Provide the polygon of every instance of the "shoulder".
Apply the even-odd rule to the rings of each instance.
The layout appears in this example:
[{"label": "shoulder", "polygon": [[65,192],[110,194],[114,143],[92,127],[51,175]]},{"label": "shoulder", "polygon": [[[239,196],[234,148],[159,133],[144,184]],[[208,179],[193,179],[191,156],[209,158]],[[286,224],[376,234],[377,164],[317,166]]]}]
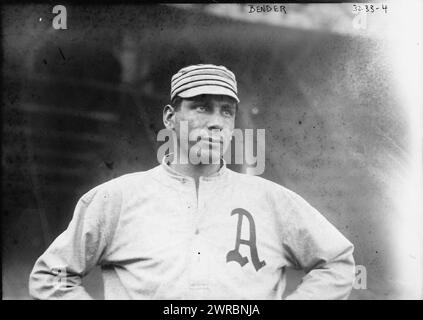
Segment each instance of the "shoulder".
[{"label": "shoulder", "polygon": [[230,173],[231,178],[231,182],[242,185],[249,188],[258,189],[268,192],[272,192],[285,194],[289,195],[295,193],[282,185],[272,181],[259,176],[252,175],[241,173],[236,172],[229,169],[228,170]]},{"label": "shoulder", "polygon": [[238,191],[253,195],[262,199],[265,199],[277,206],[283,205],[286,208],[294,208],[300,205],[307,205],[307,202],[298,194],[294,191],[280,184],[262,177],[235,172],[230,169],[231,182]]},{"label": "shoulder", "polygon": [[109,181],[109,183],[114,184],[125,185],[135,183],[144,182],[148,180],[153,179],[160,167],[160,165],[159,165],[157,166],[156,166],[151,169],[144,171],[140,171],[126,174],[116,178]]},{"label": "shoulder", "polygon": [[82,196],[81,199],[84,203],[91,202],[95,198],[101,195],[103,199],[117,198],[121,198],[124,190],[130,190],[137,186],[141,187],[146,185],[146,182],[153,179],[154,175],[158,168],[158,166],[149,170],[130,173],[120,176],[102,183],[91,189]]},{"label": "shoulder", "polygon": [[309,202],[296,192],[287,188],[277,183],[261,177],[233,172],[231,173],[234,178],[237,190],[246,194],[248,199],[258,202],[263,201],[269,204],[272,209],[282,218],[283,223],[289,224],[294,223],[304,224],[304,221],[308,220],[313,221],[320,221],[322,217],[319,211]]}]

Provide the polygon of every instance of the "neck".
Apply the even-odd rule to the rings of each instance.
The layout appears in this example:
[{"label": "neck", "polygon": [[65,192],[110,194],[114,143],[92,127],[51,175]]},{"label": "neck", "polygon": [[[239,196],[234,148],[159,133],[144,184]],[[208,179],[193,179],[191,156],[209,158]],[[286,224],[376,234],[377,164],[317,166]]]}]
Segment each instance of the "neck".
[{"label": "neck", "polygon": [[169,166],[176,171],[184,175],[194,178],[197,183],[201,175],[202,176],[210,176],[218,172],[222,165],[221,161],[218,163],[202,164],[203,163],[197,164],[191,164],[186,158],[185,161],[181,161],[181,159],[175,159],[170,158]]},{"label": "neck", "polygon": [[171,163],[169,165],[171,168],[184,175],[194,178],[196,182],[198,181],[200,176],[209,176],[214,174],[218,172],[221,166],[221,164],[201,164],[195,165],[191,164]]}]

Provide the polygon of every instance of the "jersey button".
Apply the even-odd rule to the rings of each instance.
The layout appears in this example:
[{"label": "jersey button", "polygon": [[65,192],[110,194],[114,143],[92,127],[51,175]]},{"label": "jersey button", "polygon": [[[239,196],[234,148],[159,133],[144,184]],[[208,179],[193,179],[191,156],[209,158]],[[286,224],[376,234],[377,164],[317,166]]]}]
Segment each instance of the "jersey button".
[{"label": "jersey button", "polygon": [[199,234],[199,230],[198,227],[195,231],[195,235],[198,235]]}]

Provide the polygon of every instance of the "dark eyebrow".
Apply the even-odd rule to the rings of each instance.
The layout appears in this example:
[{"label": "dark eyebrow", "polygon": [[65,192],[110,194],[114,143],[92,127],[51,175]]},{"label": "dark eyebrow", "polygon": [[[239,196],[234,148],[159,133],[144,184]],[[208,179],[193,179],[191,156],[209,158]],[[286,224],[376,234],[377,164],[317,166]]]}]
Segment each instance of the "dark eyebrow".
[{"label": "dark eyebrow", "polygon": [[190,101],[190,105],[193,107],[195,107],[199,105],[207,105],[207,101],[203,99],[193,99],[191,100]]},{"label": "dark eyebrow", "polygon": [[236,105],[235,104],[231,104],[227,103],[228,104],[224,104],[220,107],[225,108],[236,109]]},{"label": "dark eyebrow", "polygon": [[[210,99],[205,95],[201,95],[190,98],[185,99],[191,102],[191,106],[195,106],[198,104],[204,104],[209,105],[210,101]],[[237,103],[225,102],[221,105],[221,108],[228,108],[234,110],[238,109],[237,108]]]},{"label": "dark eyebrow", "polygon": [[203,95],[199,95],[201,96],[197,96],[190,98],[188,98],[186,99],[194,103],[203,103],[207,100],[205,96]]},{"label": "dark eyebrow", "polygon": [[197,104],[200,103],[203,104],[208,102],[205,100],[191,100],[192,105],[193,104]]}]

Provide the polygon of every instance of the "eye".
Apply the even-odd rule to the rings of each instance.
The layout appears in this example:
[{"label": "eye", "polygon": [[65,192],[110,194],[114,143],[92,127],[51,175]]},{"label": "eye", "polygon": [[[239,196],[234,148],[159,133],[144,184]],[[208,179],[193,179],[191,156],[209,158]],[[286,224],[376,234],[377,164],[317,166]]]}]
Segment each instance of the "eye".
[{"label": "eye", "polygon": [[223,115],[228,117],[232,117],[234,113],[232,110],[226,109],[222,111]]},{"label": "eye", "polygon": [[207,109],[204,105],[200,105],[196,107],[196,110],[200,112],[205,112]]}]

